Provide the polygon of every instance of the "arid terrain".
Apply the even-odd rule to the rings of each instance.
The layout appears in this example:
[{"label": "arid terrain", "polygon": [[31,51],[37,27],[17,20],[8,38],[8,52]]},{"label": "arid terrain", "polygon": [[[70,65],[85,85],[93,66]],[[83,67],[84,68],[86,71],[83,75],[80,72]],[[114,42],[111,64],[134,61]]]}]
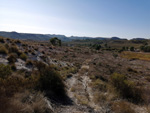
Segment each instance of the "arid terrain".
[{"label": "arid terrain", "polygon": [[150,62],[149,41],[145,40],[98,40],[76,40],[69,42],[60,42],[61,40],[40,41],[22,40],[0,37],[0,113],[150,113]]}]

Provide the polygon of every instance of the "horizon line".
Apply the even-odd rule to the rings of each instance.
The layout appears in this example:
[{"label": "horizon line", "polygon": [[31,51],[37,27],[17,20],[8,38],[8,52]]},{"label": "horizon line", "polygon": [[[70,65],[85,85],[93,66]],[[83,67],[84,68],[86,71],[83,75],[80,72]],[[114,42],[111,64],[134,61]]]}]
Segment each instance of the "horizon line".
[{"label": "horizon line", "polygon": [[101,36],[95,36],[97,37],[93,36],[95,37],[91,36],[80,36],[72,35],[58,34],[44,33],[37,33],[33,32],[35,33],[31,32],[25,32],[11,31],[0,31],[1,32],[14,32],[19,33],[30,34],[34,34],[47,35],[64,35],[66,37],[83,37],[96,38],[113,38],[114,37],[122,39],[128,39],[128,40],[132,39],[141,38],[146,39],[150,39],[150,38],[141,37],[127,38],[120,37],[116,36],[107,37],[103,36],[105,37]]}]

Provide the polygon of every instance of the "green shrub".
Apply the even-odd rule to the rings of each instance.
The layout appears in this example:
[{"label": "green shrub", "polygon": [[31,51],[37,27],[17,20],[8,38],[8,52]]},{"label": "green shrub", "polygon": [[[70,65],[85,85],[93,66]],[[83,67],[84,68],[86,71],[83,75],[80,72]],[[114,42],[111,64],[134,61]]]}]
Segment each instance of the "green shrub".
[{"label": "green shrub", "polygon": [[123,85],[123,81],[127,79],[125,75],[120,74],[116,73],[115,73],[111,76],[111,80],[113,84],[116,88],[121,89],[124,84]]},{"label": "green shrub", "polygon": [[127,81],[127,77],[124,75],[116,73],[114,73],[111,77],[112,84],[113,84],[116,89],[120,94],[123,98],[125,98],[129,100],[137,103],[143,101],[142,97],[142,93],[141,89],[137,88],[135,82],[128,80]]},{"label": "green shrub", "polygon": [[101,45],[99,44],[94,44],[92,47],[97,50],[100,50],[101,49]]},{"label": "green shrub", "polygon": [[0,64],[0,78],[5,78],[10,75],[11,75],[11,67],[8,65]]},{"label": "green shrub", "polygon": [[9,63],[13,64],[14,63],[17,61],[17,56],[18,58],[17,54],[13,53],[11,53],[7,59],[8,59]]},{"label": "green shrub", "polygon": [[28,56],[24,53],[23,52],[20,56],[21,59],[25,61],[26,61],[27,57]]},{"label": "green shrub", "polygon": [[64,89],[64,85],[60,76],[57,72],[56,72],[50,67],[46,67],[41,74],[40,78],[41,88],[44,90],[50,90],[54,91],[55,94],[59,95],[63,95],[65,93]]},{"label": "green shrub", "polygon": [[60,75],[56,71],[54,68],[55,67],[44,65],[46,64],[42,64],[41,61],[39,64],[38,62],[38,67],[40,75],[39,79],[38,83],[39,81],[39,86],[40,90],[44,91],[48,94],[54,93],[53,94],[60,97],[65,95],[65,86]]},{"label": "green shrub", "polygon": [[18,46],[13,46],[9,47],[9,53],[15,53],[19,56],[21,53],[17,47]]},{"label": "green shrub", "polygon": [[8,53],[8,49],[7,51],[6,47],[2,46],[0,46],[0,54],[7,54]]},{"label": "green shrub", "polygon": [[56,37],[50,39],[50,43],[55,46],[58,46],[56,45],[61,46],[61,40]]}]

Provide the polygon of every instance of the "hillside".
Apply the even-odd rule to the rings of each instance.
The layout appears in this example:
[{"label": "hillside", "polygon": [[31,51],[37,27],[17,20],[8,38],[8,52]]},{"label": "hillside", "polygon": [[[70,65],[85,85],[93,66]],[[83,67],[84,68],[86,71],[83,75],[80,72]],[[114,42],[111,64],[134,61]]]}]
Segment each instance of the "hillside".
[{"label": "hillside", "polygon": [[[48,42],[12,39],[4,37],[0,37],[0,107],[0,113],[13,113],[17,112],[22,113],[36,113],[34,112],[43,113],[150,113],[150,98],[149,94],[150,90],[150,53],[140,50],[140,46],[144,46],[145,42],[122,40],[105,40],[101,43],[97,43],[95,40],[88,46],[89,41],[87,40],[67,42],[61,46],[55,46]],[[143,47],[149,47],[150,43],[148,43]],[[130,45],[127,50],[127,42]],[[75,44],[72,46],[67,46],[71,44]],[[131,44],[134,48],[130,48]]]},{"label": "hillside", "polygon": [[120,40],[120,38],[116,37],[108,38],[102,37],[98,37],[92,38],[94,37],[88,37],[74,36],[68,37],[64,35],[50,34],[36,34],[28,33],[24,33],[10,32],[0,31],[0,36],[6,37],[8,38],[17,39],[30,40],[43,41],[47,41],[51,38],[56,37],[60,39],[65,42],[76,40],[91,40],[95,39],[100,40],[109,40],[107,39],[114,40]]}]

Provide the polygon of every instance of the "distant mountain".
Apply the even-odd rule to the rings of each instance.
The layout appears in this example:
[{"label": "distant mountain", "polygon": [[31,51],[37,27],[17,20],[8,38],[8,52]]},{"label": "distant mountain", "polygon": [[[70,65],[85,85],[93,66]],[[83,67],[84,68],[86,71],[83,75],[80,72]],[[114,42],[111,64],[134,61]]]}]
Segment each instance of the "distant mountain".
[{"label": "distant mountain", "polygon": [[68,41],[77,40],[92,39],[92,37],[81,37],[75,36],[67,37],[64,35],[50,34],[38,34],[24,33],[10,32],[8,32],[0,31],[0,36],[11,38],[16,39],[22,39],[31,40],[46,41],[50,39],[51,38],[56,37],[62,40],[63,41]]},{"label": "distant mountain", "polygon": [[111,38],[98,37],[94,38],[100,40],[107,40]]},{"label": "distant mountain", "polygon": [[10,32],[8,32],[0,31],[0,36],[7,37],[7,38],[20,39],[31,40],[46,41],[50,39],[51,38],[56,37],[62,40],[63,41],[70,41],[74,39],[80,39],[80,37],[73,37],[75,38],[71,37],[67,37],[64,35],[49,34],[38,34],[24,33]]},{"label": "distant mountain", "polygon": [[111,40],[120,40],[120,38],[118,37],[112,37]]},{"label": "distant mountain", "polygon": [[64,35],[50,34],[38,34],[24,33],[10,32],[0,31],[0,36],[11,38],[16,39],[32,40],[45,41],[47,41],[51,38],[56,37],[62,40],[62,41],[66,41],[79,40],[85,40],[90,39],[88,40],[92,39],[105,40],[110,40],[108,39],[115,40],[121,40],[120,38],[116,37],[109,38],[101,37],[95,37],[97,38],[91,37],[86,37],[74,36],[68,37]]},{"label": "distant mountain", "polygon": [[72,37],[67,37],[73,40],[81,40],[92,39],[94,37],[84,37],[74,36],[70,36]]},{"label": "distant mountain", "polygon": [[133,40],[148,40],[144,38],[132,38],[134,39],[130,39]]}]

